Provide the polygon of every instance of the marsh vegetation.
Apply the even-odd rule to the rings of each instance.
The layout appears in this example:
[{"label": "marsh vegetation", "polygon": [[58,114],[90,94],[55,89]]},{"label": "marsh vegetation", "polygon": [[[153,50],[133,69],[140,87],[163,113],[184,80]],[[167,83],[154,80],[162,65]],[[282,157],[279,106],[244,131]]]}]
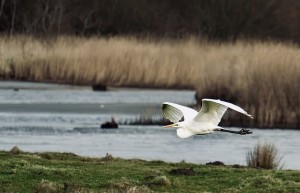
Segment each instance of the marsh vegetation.
[{"label": "marsh vegetation", "polygon": [[[0,80],[13,80],[56,83],[65,83],[73,85],[93,85],[93,90],[104,91],[110,86],[145,88],[179,89],[188,89],[195,90],[197,103],[193,108],[198,109],[202,98],[218,98],[241,106],[254,116],[254,121],[233,112],[226,113],[221,126],[237,126],[263,128],[300,128],[300,100],[299,93],[300,71],[300,24],[300,4],[298,0],[230,0],[218,1],[204,0],[198,1],[150,0],[93,0],[89,1],[77,0],[54,1],[48,0],[8,1],[0,0]],[[241,167],[202,165],[187,163],[166,163],[162,161],[146,161],[138,159],[125,160],[108,155],[103,158],[81,157],[71,153],[27,153],[16,147],[7,152],[0,150],[0,192],[203,192],[297,192],[300,188],[299,181],[300,175],[299,171],[283,170],[265,170],[260,168],[279,168],[281,159],[274,144],[258,144],[247,153],[248,167]],[[105,111],[106,103],[118,102],[118,113],[129,112],[124,105],[120,105],[120,100],[111,96],[99,107],[98,93],[70,91],[66,96],[60,92],[48,93],[29,91],[26,96],[23,91],[17,88],[12,91],[1,92],[4,114],[0,117],[4,126],[1,128],[3,149],[19,143],[33,151],[43,151],[53,144],[56,150],[70,151],[64,143],[72,147],[72,151],[97,156],[114,148],[125,157],[134,151],[140,157],[152,151],[175,161],[175,153],[187,159],[201,160],[203,157],[195,159],[195,151],[211,159],[215,153],[211,144],[202,139],[189,141],[189,154],[184,154],[187,147],[164,137],[172,135],[168,131],[151,128],[126,127],[117,131],[95,131],[93,124],[99,127],[98,111]],[[272,129],[265,134],[257,132],[260,137],[268,135],[275,139],[289,138],[289,143],[283,145],[292,155],[288,160],[291,168],[299,168],[295,162],[298,150],[294,147],[298,140],[298,131],[279,131],[275,136]],[[235,155],[233,146],[243,149],[247,140],[225,144],[221,137],[206,139],[212,141],[218,150],[231,145],[230,154]],[[165,124],[165,119],[141,116],[132,122],[136,124]],[[74,103],[97,101],[93,104],[79,104],[76,109],[70,100]],[[59,124],[58,128],[44,126],[55,121]],[[199,151],[199,144],[207,150],[206,154]],[[137,141],[129,140],[122,134],[128,134]],[[24,100],[33,104],[13,104]],[[224,162],[229,152],[223,151]],[[143,101],[151,102],[150,97],[144,97]],[[70,116],[66,112],[82,113]],[[139,112],[131,106],[131,112]],[[76,124],[84,124],[84,127],[76,127]],[[69,94],[79,96],[76,100]],[[235,161],[244,156],[235,156]],[[161,144],[168,146],[161,150]],[[154,139],[158,148],[153,147]],[[96,94],[91,98],[85,96]],[[60,114],[54,115],[57,110]]]},{"label": "marsh vegetation", "polygon": [[106,85],[148,88],[159,88],[196,89],[198,102],[204,97],[213,98],[218,98],[240,105],[255,117],[253,121],[237,115],[231,117],[227,124],[238,126],[245,125],[253,127],[299,128],[300,112],[299,108],[300,102],[298,84],[300,80],[300,50],[296,45],[273,42],[256,42],[238,41],[231,43],[214,43],[200,40],[196,38],[191,38],[175,41],[170,40],[156,41],[149,39],[139,39],[126,37],[102,38],[84,38],[63,36],[51,39],[43,40],[28,36],[0,37],[0,78],[5,79],[38,81],[49,82],[60,82],[81,85],[93,85],[97,84]]}]

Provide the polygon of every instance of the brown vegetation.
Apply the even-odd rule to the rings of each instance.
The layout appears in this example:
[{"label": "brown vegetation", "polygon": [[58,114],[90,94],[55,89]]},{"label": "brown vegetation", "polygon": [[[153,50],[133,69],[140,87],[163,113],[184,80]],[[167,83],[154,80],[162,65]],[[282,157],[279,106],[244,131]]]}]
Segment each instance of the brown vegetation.
[{"label": "brown vegetation", "polygon": [[212,98],[219,98],[239,105],[246,109],[249,113],[254,115],[253,121],[245,117],[234,114],[229,121],[225,122],[229,125],[244,125],[260,127],[279,127],[300,128],[300,100],[299,93],[300,71],[300,50],[296,45],[271,42],[251,42],[239,41],[232,43],[211,43],[193,38],[177,41],[154,41],[147,39],[123,38],[119,37],[111,38],[88,38],[60,37],[53,39],[41,40],[24,36],[11,37],[0,37],[0,78],[5,79],[53,82],[61,82],[73,84],[105,85],[162,88],[188,88],[197,90],[198,101],[205,97]]},{"label": "brown vegetation", "polygon": [[159,117],[143,116],[139,116],[132,120],[133,119],[126,120],[121,123],[121,124],[128,125],[168,125],[172,123],[167,119],[163,117]]},{"label": "brown vegetation", "polygon": [[258,168],[271,169],[281,169],[283,166],[281,162],[283,157],[279,155],[278,150],[274,144],[270,142],[264,142],[258,142],[255,146],[253,150],[249,150],[246,156],[247,165],[250,167]]}]

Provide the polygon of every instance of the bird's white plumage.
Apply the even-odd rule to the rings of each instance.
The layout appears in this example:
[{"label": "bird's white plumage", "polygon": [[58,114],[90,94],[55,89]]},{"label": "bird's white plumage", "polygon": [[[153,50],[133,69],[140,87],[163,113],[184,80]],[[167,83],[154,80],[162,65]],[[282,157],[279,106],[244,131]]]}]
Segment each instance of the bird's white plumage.
[{"label": "bird's white plumage", "polygon": [[188,130],[183,128],[180,128],[176,130],[177,134],[177,136],[179,136],[181,138],[187,138],[195,134],[193,133],[192,132]]},{"label": "bird's white plumage", "polygon": [[170,120],[170,121],[174,123],[179,122],[184,116],[184,120],[192,120],[198,113],[197,111],[188,107],[173,103],[167,102],[166,102],[162,104],[162,110],[166,118]]},{"label": "bird's white plumage", "polygon": [[211,99],[203,99],[202,102],[204,101],[205,102],[210,102],[219,104],[225,106],[243,114],[250,117],[251,118],[253,118],[252,115],[249,114],[244,110],[240,107],[231,103],[219,100]]},{"label": "bird's white plumage", "polygon": [[248,116],[252,118],[253,117],[246,112],[246,111],[239,107],[235,105],[224,101],[212,99],[202,99],[202,105],[201,109],[197,115],[194,119],[195,121],[200,122],[211,122],[217,125],[218,125],[221,119],[225,113],[228,108],[229,108],[236,111]]},{"label": "bird's white plumage", "polygon": [[[199,113],[193,109],[177,104],[168,102],[162,103],[162,109],[163,113],[167,119],[174,123],[179,123],[168,126],[174,127],[178,127],[177,131],[177,135],[181,138],[186,138],[196,134],[206,134],[211,133],[217,129],[221,129],[218,125],[222,117],[228,108],[234,110],[252,118],[254,118],[241,108],[233,104],[224,101],[212,99],[202,99],[202,107],[199,112]],[[185,121],[179,122],[182,118],[183,116]]]}]

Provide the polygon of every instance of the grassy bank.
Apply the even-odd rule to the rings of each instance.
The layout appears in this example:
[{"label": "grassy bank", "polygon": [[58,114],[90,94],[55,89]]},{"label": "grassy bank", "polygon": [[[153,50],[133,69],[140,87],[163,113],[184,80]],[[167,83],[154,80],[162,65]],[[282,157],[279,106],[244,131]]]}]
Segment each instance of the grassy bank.
[{"label": "grassy bank", "polygon": [[232,43],[210,43],[193,38],[177,41],[153,41],[148,39],[140,40],[133,38],[123,38],[117,37],[108,39],[100,38],[91,38],[59,37],[54,39],[40,40],[31,37],[21,36],[9,37],[0,37],[0,78],[5,79],[53,82],[60,82],[74,84],[100,84],[118,86],[149,87],[154,88],[188,88],[197,90],[197,96],[199,100],[204,97],[217,98],[238,104],[254,115],[255,119],[251,120],[235,114],[233,119],[226,121],[227,125],[265,127],[300,128],[300,100],[299,93],[300,71],[300,50],[297,46],[273,42],[251,42],[239,41]]},{"label": "grassy bank", "polygon": [[[281,171],[267,170],[261,170],[246,168],[235,168],[231,166],[220,166],[198,165],[186,163],[167,163],[160,161],[146,161],[135,159],[129,160],[125,160],[108,156],[104,158],[93,158],[81,157],[68,153],[26,153],[12,154],[8,152],[0,151],[0,192],[97,192],[132,192],[130,193],[147,192],[299,192],[300,188],[300,171],[280,170]],[[181,170],[188,168],[188,170]]]}]

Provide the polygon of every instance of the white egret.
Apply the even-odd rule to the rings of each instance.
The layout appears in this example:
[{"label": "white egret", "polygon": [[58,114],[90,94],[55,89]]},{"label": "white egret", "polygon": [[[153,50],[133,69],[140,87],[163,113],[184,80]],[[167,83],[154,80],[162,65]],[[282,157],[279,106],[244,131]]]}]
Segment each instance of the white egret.
[{"label": "white egret", "polygon": [[[191,108],[174,103],[166,102],[162,104],[162,109],[163,113],[167,119],[174,123],[163,127],[173,127],[177,128],[177,135],[181,138],[187,138],[194,135],[199,135],[208,134],[217,131],[233,133],[243,135],[253,133],[247,129],[242,129],[238,131],[227,130],[219,126],[218,125],[222,117],[228,108],[234,110],[252,118],[254,118],[241,108],[231,103],[219,100],[211,99],[202,99],[202,106],[199,112]],[[183,117],[185,121],[180,121]]]}]

